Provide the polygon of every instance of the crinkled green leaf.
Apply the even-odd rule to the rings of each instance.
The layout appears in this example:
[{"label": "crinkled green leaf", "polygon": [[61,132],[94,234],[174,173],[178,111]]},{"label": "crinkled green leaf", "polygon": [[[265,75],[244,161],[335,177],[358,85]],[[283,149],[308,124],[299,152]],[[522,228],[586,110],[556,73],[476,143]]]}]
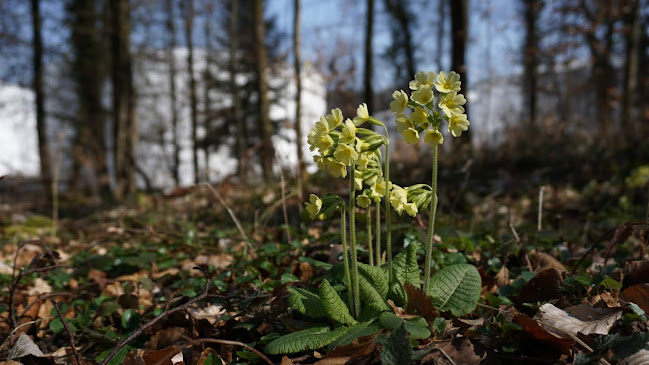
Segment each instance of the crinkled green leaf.
[{"label": "crinkled green leaf", "polygon": [[291,286],[287,287],[287,291],[291,294],[288,299],[288,305],[301,313],[314,318],[324,317],[326,314],[324,308],[321,303],[318,294],[302,288]]},{"label": "crinkled green leaf", "polygon": [[403,322],[394,329],[382,344],[380,357],[382,365],[409,365],[411,362],[412,352],[412,348],[409,342],[408,334]]},{"label": "crinkled green leaf", "polygon": [[414,244],[410,244],[404,251],[396,255],[393,260],[393,271],[396,278],[402,285],[407,282],[416,287],[417,288],[421,288],[421,282],[419,268],[417,260],[417,246]]},{"label": "crinkled green leaf", "polygon": [[315,327],[288,334],[275,339],[266,346],[265,352],[271,355],[282,354],[296,353],[308,350],[315,350],[320,348],[326,346],[340,337],[347,331],[347,327],[340,327],[331,332],[329,327],[323,326],[321,327]]},{"label": "crinkled green leaf", "polygon": [[382,269],[378,267],[360,263],[358,265],[360,294],[361,300],[365,303],[375,303],[377,307],[379,307],[384,310],[388,310],[390,309],[386,301],[386,299],[388,292],[388,281]]},{"label": "crinkled green leaf", "polygon": [[357,324],[348,328],[347,332],[329,345],[328,348],[329,351],[333,350],[335,347],[347,345],[354,341],[356,339],[365,336],[369,336],[379,331],[383,328],[379,323],[371,321],[361,323]]},{"label": "crinkled green leaf", "polygon": [[380,324],[385,328],[390,329],[394,329],[398,327],[405,322],[406,329],[410,334],[412,338],[418,339],[423,338],[427,338],[431,336],[431,332],[425,319],[421,317],[418,317],[413,319],[405,320],[397,316],[391,312],[385,312],[380,315],[379,320]]},{"label": "crinkled green leaf", "polygon": [[455,316],[462,316],[472,312],[475,308],[480,295],[482,283],[480,275],[478,271],[474,266],[467,264],[458,264],[446,267],[435,274],[431,279],[430,286],[431,284],[430,294],[434,305],[441,311],[449,311]]},{"label": "crinkled green leaf", "polygon": [[325,278],[321,284],[319,290],[319,297],[325,312],[329,318],[339,323],[347,325],[353,325],[358,323],[351,315],[347,306],[343,301],[335,290]]}]

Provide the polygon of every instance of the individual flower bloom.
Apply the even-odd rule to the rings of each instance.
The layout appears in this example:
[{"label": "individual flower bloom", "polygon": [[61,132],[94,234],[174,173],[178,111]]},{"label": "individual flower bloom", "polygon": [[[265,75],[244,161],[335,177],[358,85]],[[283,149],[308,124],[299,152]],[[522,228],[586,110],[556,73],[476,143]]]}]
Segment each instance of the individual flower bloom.
[{"label": "individual flower bloom", "polygon": [[417,131],[413,128],[409,128],[407,129],[401,133],[406,143],[411,144],[416,144],[419,140],[419,135]]},{"label": "individual flower bloom", "polygon": [[425,71],[419,71],[415,76],[415,80],[410,81],[409,86],[410,90],[417,90],[422,86],[429,85],[433,86],[432,85],[435,79],[435,73],[431,71],[431,72],[426,73]]},{"label": "individual flower bloom", "polygon": [[325,170],[326,168],[326,158],[322,155],[314,155],[313,159],[314,161],[317,165],[320,170]]},{"label": "individual flower bloom", "polygon": [[449,125],[448,129],[455,138],[461,136],[462,132],[468,130],[470,123],[467,118],[466,114],[455,114],[450,116],[449,121]]},{"label": "individual flower bloom", "polygon": [[424,85],[412,93],[411,100],[421,105],[425,105],[433,101],[434,96],[432,86],[428,85]]},{"label": "individual flower bloom", "polygon": [[311,194],[309,200],[309,202],[305,203],[307,212],[308,212],[311,219],[315,219],[318,215],[319,212],[322,207],[322,200],[317,196],[313,194]]},{"label": "individual flower bloom", "polygon": [[356,197],[356,201],[357,205],[363,208],[368,208],[371,203],[370,197],[369,196],[365,194],[362,194]]},{"label": "individual flower bloom", "polygon": [[342,111],[338,108],[336,108],[331,110],[331,114],[328,114],[326,117],[329,127],[332,131],[334,129],[343,122],[343,116]]},{"label": "individual flower bloom", "polygon": [[378,180],[377,181],[371,188],[376,194],[382,197],[386,196],[387,191],[387,187],[384,178],[382,178]]},{"label": "individual flower bloom", "polygon": [[437,90],[438,91],[443,93],[456,92],[460,91],[461,86],[460,75],[453,71],[452,71],[447,75],[443,70],[437,75],[437,79],[434,84]]},{"label": "individual flower bloom", "polygon": [[356,136],[356,141],[355,148],[358,153],[365,152],[370,146],[371,145],[364,140],[363,140],[357,137]]},{"label": "individual flower bloom", "polygon": [[353,121],[355,125],[359,125],[365,122],[369,119],[369,113],[368,108],[366,103],[361,103],[357,109],[357,116],[353,118]]},{"label": "individual flower bloom", "polygon": [[337,177],[346,177],[347,173],[347,169],[346,165],[332,158],[327,158],[326,162],[327,168],[327,169],[332,176]]},{"label": "individual flower bloom", "polygon": [[418,211],[416,204],[411,202],[412,203],[406,203],[405,206],[405,210],[410,216],[414,217],[417,215]]},{"label": "individual flower bloom", "polygon": [[390,203],[397,213],[401,214],[403,211],[407,202],[407,193],[405,189],[394,184],[390,196]]},{"label": "individual flower bloom", "polygon": [[366,169],[368,164],[369,164],[369,159],[366,153],[362,153],[357,161],[356,165],[358,170],[362,171]]},{"label": "individual flower bloom", "polygon": [[452,92],[445,95],[443,95],[438,105],[448,117],[453,114],[460,114],[465,112],[464,107],[466,100],[463,94],[457,94],[456,92]]},{"label": "individual flower bloom", "polygon": [[443,144],[443,135],[437,130],[427,130],[425,133],[424,138],[424,142],[432,146],[439,145]]},{"label": "individual flower bloom", "polygon": [[342,133],[340,138],[340,142],[343,143],[352,145],[355,140],[356,136],[356,128],[353,122],[349,119],[347,119],[343,125],[342,129]]},{"label": "individual flower bloom", "polygon": [[421,125],[423,123],[427,122],[428,115],[429,115],[425,108],[421,107],[422,106],[417,106],[411,114],[410,117],[411,121],[417,126]]},{"label": "individual flower bloom", "polygon": [[310,146],[311,152],[317,148],[317,144],[321,137],[329,132],[328,124],[325,118],[321,116],[320,121],[316,122],[316,123],[310,132],[307,138],[307,141]]},{"label": "individual flower bloom", "polygon": [[359,191],[362,189],[363,185],[363,178],[362,171],[355,170],[354,177],[355,188],[358,192]]},{"label": "individual flower bloom", "polygon": [[409,128],[414,128],[414,125],[410,118],[404,114],[400,114],[396,116],[397,132],[402,133]]},{"label": "individual flower bloom", "polygon": [[358,154],[354,148],[354,147],[342,143],[337,145],[338,146],[334,152],[334,158],[347,166],[351,166],[353,162],[358,159]]},{"label": "individual flower bloom", "polygon": [[397,114],[403,113],[403,112],[406,108],[408,104],[408,95],[402,90],[398,90],[400,91],[394,91],[392,95],[392,96],[394,100],[390,103],[390,107],[391,111]]}]

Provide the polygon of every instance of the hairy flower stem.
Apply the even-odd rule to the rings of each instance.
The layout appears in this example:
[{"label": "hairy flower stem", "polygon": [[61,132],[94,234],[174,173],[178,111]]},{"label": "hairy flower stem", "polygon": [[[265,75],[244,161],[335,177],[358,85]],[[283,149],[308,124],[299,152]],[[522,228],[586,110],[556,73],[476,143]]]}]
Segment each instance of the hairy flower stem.
[{"label": "hairy flower stem", "polygon": [[360,296],[358,271],[357,248],[356,243],[355,220],[355,195],[356,191],[355,180],[355,162],[353,162],[351,166],[350,181],[350,196],[349,201],[350,227],[350,236],[352,255],[352,281],[354,297],[354,317],[358,319],[360,316]]},{"label": "hairy flower stem", "polygon": [[367,243],[369,259],[369,265],[374,266],[373,248],[372,237],[372,228],[371,217],[372,219],[371,210],[371,206],[368,206],[367,211]]},{"label": "hairy flower stem", "polygon": [[345,274],[346,279],[348,288],[348,304],[350,309],[353,309],[353,305],[352,284],[349,265],[348,252],[347,238],[346,219],[346,210],[343,204],[341,211],[341,230],[343,250],[343,258]]},{"label": "hairy flower stem", "polygon": [[429,294],[430,279],[431,273],[431,269],[432,253],[436,214],[438,201],[437,192],[438,159],[438,145],[435,145],[433,152],[433,166],[431,190],[431,205],[428,229],[428,239],[426,248],[425,265],[424,287],[423,289],[425,293]]},{"label": "hairy flower stem", "polygon": [[386,210],[385,214],[386,226],[386,245],[388,268],[388,276],[391,284],[393,275],[392,258],[392,253],[391,230],[391,214],[390,199],[391,187],[389,171],[389,135],[387,127],[384,126],[386,137],[385,149],[386,153],[385,162],[385,169],[386,195],[385,200]]},{"label": "hairy flower stem", "polygon": [[376,244],[376,248],[375,252],[376,256],[376,260],[375,261],[377,266],[380,266],[382,262],[381,261],[381,217],[380,210],[381,206],[380,201],[376,203],[376,238],[375,236]]}]

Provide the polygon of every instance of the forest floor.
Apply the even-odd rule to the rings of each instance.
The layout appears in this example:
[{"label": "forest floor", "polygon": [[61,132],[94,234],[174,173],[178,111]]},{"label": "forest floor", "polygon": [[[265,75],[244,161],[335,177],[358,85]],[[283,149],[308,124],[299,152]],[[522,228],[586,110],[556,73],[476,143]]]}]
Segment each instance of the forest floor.
[{"label": "forest floor", "polygon": [[[430,364],[649,364],[649,267],[646,187],[631,188],[628,180],[594,182],[578,187],[544,185],[542,207],[539,209],[539,187],[462,196],[442,196],[435,240],[434,269],[439,270],[451,264],[468,263],[478,268],[482,281],[482,294],[473,313],[458,318],[443,312],[427,319],[431,332],[427,338],[411,339],[409,349],[401,354],[375,338],[386,335],[384,329],[331,350],[324,347],[286,355],[266,355],[265,346],[278,336],[314,326],[314,320],[288,307],[289,288],[317,288],[331,266],[341,259],[338,220],[312,222],[299,216],[297,198],[282,199],[279,188],[251,188],[222,184],[213,191],[204,186],[176,190],[169,194],[139,195],[137,203],[110,207],[74,217],[64,212],[75,210],[75,201],[61,201],[62,218],[54,231],[52,219],[9,204],[0,205],[0,283],[0,364],[90,364],[94,363],[127,364],[261,364],[425,363]],[[428,215],[422,214],[413,222],[395,217],[393,244],[395,254],[408,245],[417,245],[418,260],[422,264]],[[412,318],[411,308],[392,307],[396,316]],[[282,215],[282,202],[287,203],[288,228]],[[359,260],[367,263],[367,251],[359,250]],[[359,213],[359,232],[364,226],[363,216]]]}]

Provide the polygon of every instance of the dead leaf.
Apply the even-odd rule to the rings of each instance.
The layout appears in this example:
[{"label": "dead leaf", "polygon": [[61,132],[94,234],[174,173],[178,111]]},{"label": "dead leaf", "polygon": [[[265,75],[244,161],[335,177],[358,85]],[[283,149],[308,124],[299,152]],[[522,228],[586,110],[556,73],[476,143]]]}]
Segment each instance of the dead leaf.
[{"label": "dead leaf", "polygon": [[169,327],[161,330],[152,335],[150,339],[145,344],[145,349],[150,350],[157,350],[171,345],[177,342],[185,331],[185,328],[181,327]]},{"label": "dead leaf", "polygon": [[306,282],[312,277],[314,272],[313,268],[311,264],[307,262],[303,262],[299,264],[300,275],[299,277],[301,282]]},{"label": "dead leaf", "polygon": [[539,273],[522,287],[519,293],[519,299],[521,303],[530,303],[545,302],[558,299],[563,302],[564,298],[559,288],[563,281],[563,276],[565,272],[563,272],[555,268],[549,268]]},{"label": "dead leaf", "polygon": [[626,287],[637,284],[649,282],[649,260],[640,260],[638,261],[633,261],[626,265],[624,268],[614,271],[611,277],[621,283]]},{"label": "dead leaf", "polygon": [[[435,347],[442,351],[456,363],[454,364],[473,365],[479,365],[487,356],[486,352],[480,344],[475,344],[465,337],[461,337],[451,340],[453,341],[448,340]],[[447,358],[439,351],[434,351],[422,359],[422,363],[440,365],[450,364]]]},{"label": "dead leaf", "polygon": [[407,295],[407,300],[406,313],[413,314],[417,313],[424,317],[427,321],[431,321],[440,316],[439,313],[432,303],[431,299],[425,292],[409,283],[405,283],[404,287]]},{"label": "dead leaf", "polygon": [[540,252],[533,250],[528,255],[529,260],[533,270],[536,272],[540,272],[552,268],[557,269],[562,271],[566,271],[564,266],[556,259],[552,256],[546,253]]},{"label": "dead leaf", "polygon": [[221,316],[227,313],[227,310],[221,305],[210,305],[202,309],[191,308],[192,315],[197,319],[205,319],[209,321],[213,325],[218,322]]},{"label": "dead leaf", "polygon": [[360,359],[371,355],[376,351],[378,346],[374,340],[379,334],[387,332],[385,329],[374,334],[358,338],[347,345],[339,346],[327,353],[324,359],[316,363],[317,364],[325,365],[334,364],[343,364],[351,360],[355,363]]},{"label": "dead leaf", "polygon": [[22,365],[21,363],[13,360],[9,360],[5,361],[0,361],[0,365]]},{"label": "dead leaf", "polygon": [[649,364],[649,351],[645,348],[630,356],[620,361],[620,365],[644,365]]},{"label": "dead leaf", "polygon": [[558,337],[550,333],[540,326],[538,322],[523,314],[519,314],[514,317],[514,322],[522,326],[527,334],[544,345],[553,348],[562,354],[569,355],[571,354],[571,348],[575,342],[570,339],[566,339]]},{"label": "dead leaf", "polygon": [[7,355],[8,360],[20,358],[30,355],[38,357],[43,357],[44,355],[40,349],[29,336],[23,334],[18,337],[13,346],[9,351]]},{"label": "dead leaf", "polygon": [[293,361],[286,356],[283,356],[281,360],[281,361],[280,365],[292,365],[294,364]]},{"label": "dead leaf", "polygon": [[106,278],[107,274],[105,272],[98,270],[94,269],[90,269],[87,276],[90,281],[94,281],[98,286],[100,291],[103,291],[108,283],[108,281]]},{"label": "dead leaf", "polygon": [[503,265],[498,273],[494,276],[494,281],[497,287],[499,287],[499,288],[510,284],[510,278],[509,271],[506,266]]},{"label": "dead leaf", "polygon": [[586,335],[595,334],[600,334],[607,335],[613,325],[622,315],[622,311],[617,310],[612,313],[602,316],[596,319],[584,321],[572,316],[565,311],[558,308],[548,303],[541,306],[538,313],[534,317],[546,330],[562,337],[570,337],[568,334],[576,335],[578,333],[582,333]]},{"label": "dead leaf", "polygon": [[[184,364],[182,356],[182,349],[177,346],[171,346],[164,349],[156,351],[149,352],[144,354],[143,357],[146,365],[173,365],[177,364],[179,365]],[[180,362],[178,359],[179,356]]]},{"label": "dead leaf", "polygon": [[400,318],[406,319],[410,319],[418,317],[418,315],[414,314],[407,314],[403,307],[398,307],[390,298],[386,301],[393,311],[394,314]]},{"label": "dead leaf", "polygon": [[649,313],[649,284],[646,283],[634,285],[624,290],[620,295],[620,299],[621,299],[627,302],[631,302],[637,304],[645,313]]},{"label": "dead leaf", "polygon": [[174,276],[175,275],[179,273],[179,269],[177,268],[169,268],[169,269],[151,274],[151,278],[154,280],[160,279],[166,275]]},{"label": "dead leaf", "polygon": [[39,295],[52,293],[52,289],[50,285],[43,279],[39,277],[37,277],[34,281],[33,285],[32,285],[27,293],[31,296],[37,296]]},{"label": "dead leaf", "polygon": [[13,268],[2,261],[0,261],[0,274],[11,275],[12,275],[13,271]]}]

